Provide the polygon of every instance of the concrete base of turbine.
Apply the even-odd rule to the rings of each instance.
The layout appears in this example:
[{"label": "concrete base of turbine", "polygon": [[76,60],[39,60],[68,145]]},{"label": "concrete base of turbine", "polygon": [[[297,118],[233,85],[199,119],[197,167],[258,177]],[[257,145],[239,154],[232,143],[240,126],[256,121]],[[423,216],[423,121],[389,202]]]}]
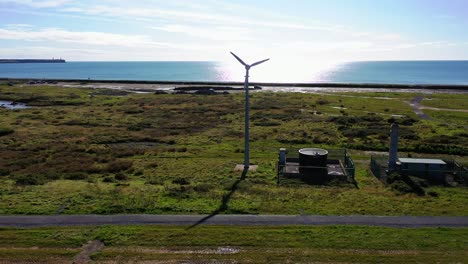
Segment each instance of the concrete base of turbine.
[{"label": "concrete base of turbine", "polygon": [[[243,165],[245,164],[237,164],[234,169],[234,171],[244,171],[245,166]],[[249,165],[248,171],[253,171],[253,172],[257,170],[258,169],[258,165]]]}]

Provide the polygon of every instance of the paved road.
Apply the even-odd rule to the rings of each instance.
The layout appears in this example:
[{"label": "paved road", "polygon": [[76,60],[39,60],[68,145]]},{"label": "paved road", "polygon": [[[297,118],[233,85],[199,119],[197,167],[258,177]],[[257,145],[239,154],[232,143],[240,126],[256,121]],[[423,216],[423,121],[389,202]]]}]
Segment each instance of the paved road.
[{"label": "paved road", "polygon": [[418,217],[406,216],[328,216],[306,215],[216,215],[212,216],[208,215],[58,215],[56,216],[0,216],[0,227],[29,227],[52,226],[93,225],[118,225],[141,224],[166,225],[180,225],[195,226],[200,224],[207,225],[268,225],[272,226],[277,225],[361,225],[378,226],[401,227],[468,227],[468,217],[416,216]]}]

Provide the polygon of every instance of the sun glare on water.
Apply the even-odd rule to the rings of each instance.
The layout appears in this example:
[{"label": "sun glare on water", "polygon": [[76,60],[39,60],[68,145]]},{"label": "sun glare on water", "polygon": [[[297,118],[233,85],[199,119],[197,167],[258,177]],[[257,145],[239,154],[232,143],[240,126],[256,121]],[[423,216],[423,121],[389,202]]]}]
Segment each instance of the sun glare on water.
[{"label": "sun glare on water", "polygon": [[[289,82],[325,82],[330,81],[326,78],[332,70],[341,65],[337,62],[313,61],[297,59],[293,60],[271,58],[269,61],[251,68],[249,72],[249,80],[253,82],[278,82],[282,83]],[[220,79],[224,81],[244,81],[245,69],[242,65],[233,59],[232,61],[225,61],[219,63],[216,70]],[[246,63],[252,63],[255,61],[246,61]],[[259,58],[260,61],[263,58]]]}]

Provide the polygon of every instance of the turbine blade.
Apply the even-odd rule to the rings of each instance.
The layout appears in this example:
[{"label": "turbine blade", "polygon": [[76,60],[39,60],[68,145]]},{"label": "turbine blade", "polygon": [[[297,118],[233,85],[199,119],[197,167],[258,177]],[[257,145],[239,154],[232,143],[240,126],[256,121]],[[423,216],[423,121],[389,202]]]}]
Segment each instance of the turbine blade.
[{"label": "turbine blade", "polygon": [[242,65],[247,66],[249,66],[244,62],[237,56],[232,52],[230,52]]},{"label": "turbine blade", "polygon": [[270,59],[264,59],[266,60],[259,61],[252,64],[251,63],[251,67],[258,65],[269,60]]}]

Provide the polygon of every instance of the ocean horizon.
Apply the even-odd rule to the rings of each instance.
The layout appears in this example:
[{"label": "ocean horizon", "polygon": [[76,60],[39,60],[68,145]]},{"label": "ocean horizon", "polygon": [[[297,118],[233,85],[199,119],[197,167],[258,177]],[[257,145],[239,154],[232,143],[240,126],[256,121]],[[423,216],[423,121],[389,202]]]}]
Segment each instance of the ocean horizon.
[{"label": "ocean horizon", "polygon": [[[468,60],[433,61],[361,61],[331,64],[323,66],[319,64],[311,65],[304,63],[288,66],[281,65],[268,62],[251,69],[249,78],[253,82],[273,82],[284,83],[288,82],[321,83],[370,83],[393,84],[423,84],[456,85],[468,85]],[[201,81],[220,82],[243,81],[245,72],[242,66],[238,64],[206,61],[68,61],[64,63],[16,63],[0,64],[0,78],[69,79],[114,80],[149,81]]]}]

